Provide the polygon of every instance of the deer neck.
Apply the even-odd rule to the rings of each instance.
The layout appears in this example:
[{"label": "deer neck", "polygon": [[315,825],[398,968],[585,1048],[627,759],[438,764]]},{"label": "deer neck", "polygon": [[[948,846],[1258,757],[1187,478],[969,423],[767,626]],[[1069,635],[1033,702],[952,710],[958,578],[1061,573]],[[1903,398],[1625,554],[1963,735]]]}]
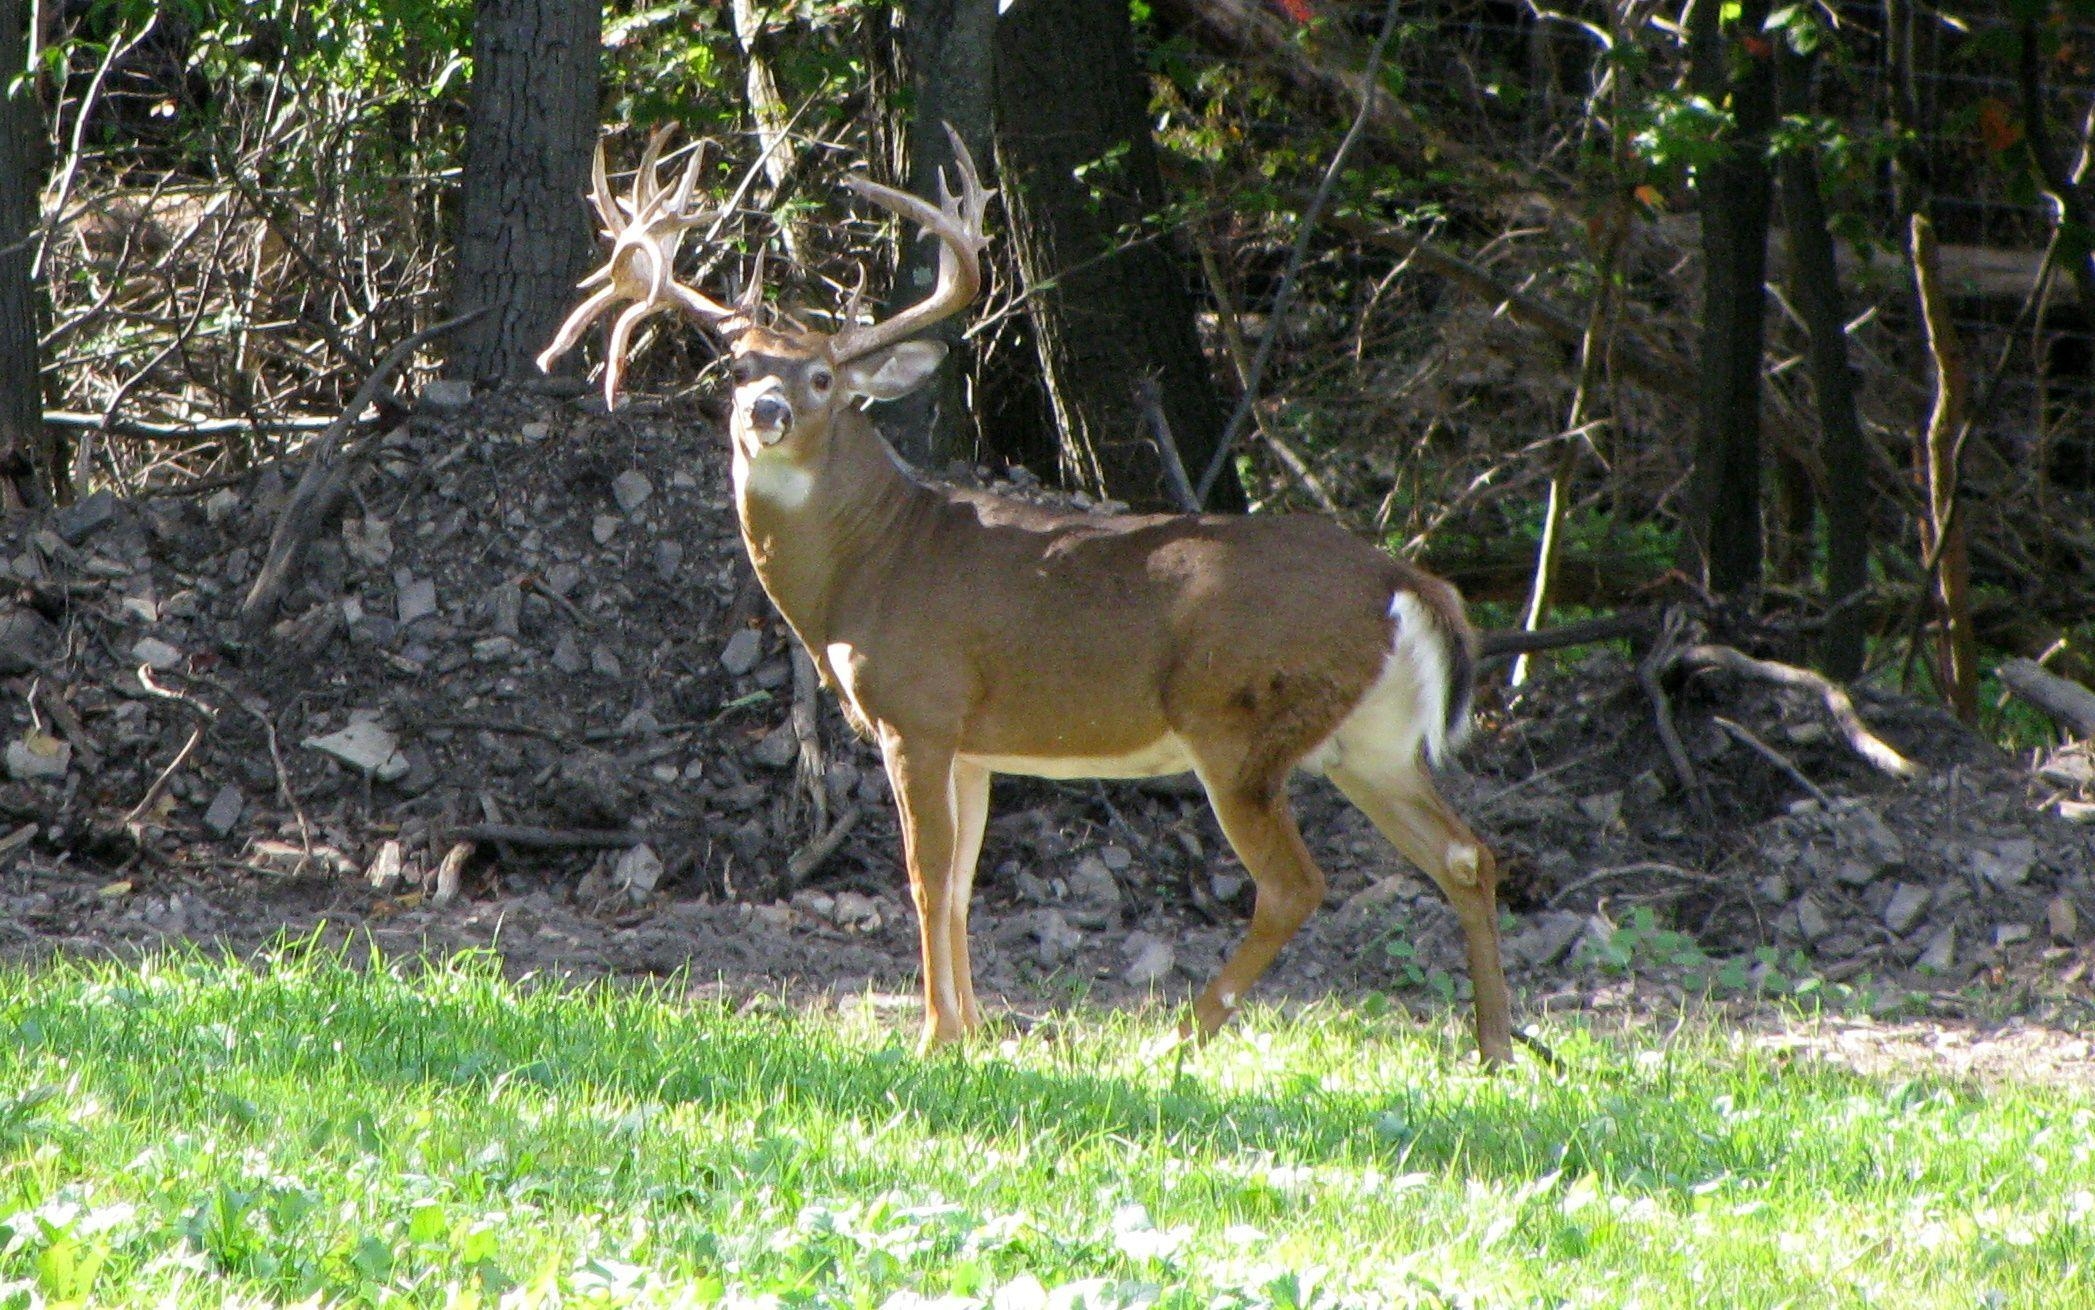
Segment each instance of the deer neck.
[{"label": "deer neck", "polygon": [[764,589],[811,652],[827,645],[829,611],[840,584],[853,573],[873,566],[907,539],[906,524],[935,493],[909,473],[863,411],[850,407],[836,414],[825,447],[802,463],[772,448],[748,452],[741,440],[735,441],[733,471],[737,508],[745,546]]}]

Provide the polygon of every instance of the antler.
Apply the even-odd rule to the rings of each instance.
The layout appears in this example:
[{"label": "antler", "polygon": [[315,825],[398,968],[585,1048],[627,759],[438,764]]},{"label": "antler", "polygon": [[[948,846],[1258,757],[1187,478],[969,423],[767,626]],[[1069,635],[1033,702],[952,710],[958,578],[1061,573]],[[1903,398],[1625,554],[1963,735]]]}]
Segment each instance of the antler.
[{"label": "antler", "polygon": [[846,185],[867,199],[919,225],[942,243],[938,279],[930,296],[885,321],[861,327],[855,324],[856,296],[845,327],[834,336],[831,348],[835,363],[844,363],[908,338],[971,304],[981,288],[980,254],[989,244],[982,228],[987,202],[996,192],[982,188],[974,163],[958,133],[947,123],[961,189],[956,197],[942,168],[939,177],[940,203],[935,207],[917,196],[855,176],[846,179]]},{"label": "antler", "polygon": [[613,323],[606,346],[604,380],[606,404],[614,407],[632,334],[642,320],[667,308],[681,308],[712,325],[737,313],[674,279],[673,266],[683,234],[708,217],[690,208],[704,150],[696,149],[676,186],[663,186],[658,174],[661,150],[675,128],[667,125],[655,132],[645,149],[628,198],[614,197],[607,177],[604,144],[599,140],[592,167],[592,202],[613,245],[607,262],[578,285],[598,288],[573,310],[536,362],[542,371],[550,371],[553,361],[573,347],[590,324],[617,304],[631,302]]}]

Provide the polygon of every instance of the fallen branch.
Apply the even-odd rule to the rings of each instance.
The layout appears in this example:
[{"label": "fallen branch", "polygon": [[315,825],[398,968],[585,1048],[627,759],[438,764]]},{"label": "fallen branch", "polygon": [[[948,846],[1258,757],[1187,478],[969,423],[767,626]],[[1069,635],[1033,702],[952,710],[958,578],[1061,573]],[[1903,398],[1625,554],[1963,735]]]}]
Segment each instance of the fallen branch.
[{"label": "fallen branch", "polygon": [[300,553],[317,533],[323,519],[345,490],[357,451],[341,455],[341,441],[389,377],[420,347],[482,316],[484,309],[461,314],[415,333],[395,345],[371,372],[342,412],[312,443],[307,464],[273,531],[268,554],[239,610],[241,625],[252,638],[269,618],[292,581]]},{"label": "fallen branch", "polygon": [[1539,652],[1651,634],[1657,620],[1656,611],[1640,609],[1531,631],[1516,629],[1494,630],[1480,634],[1479,651],[1481,660],[1491,660],[1517,654]]},{"label": "fallen branch", "polygon": [[1683,619],[1677,610],[1666,615],[1660,640],[1638,665],[1637,680],[1652,705],[1655,724],[1671,766],[1694,812],[1705,819],[1709,817],[1710,804],[1702,782],[1687,754],[1674,721],[1670,699],[1661,684],[1659,672],[1673,660]]},{"label": "fallen branch", "polygon": [[2049,672],[2033,660],[2018,658],[2003,662],[1996,671],[2002,683],[2016,694],[2083,738],[2095,740],[2095,691],[2082,684]]},{"label": "fallen branch", "polygon": [[1822,806],[1830,806],[1830,797],[1806,776],[1792,761],[1740,724],[1723,716],[1713,716],[1713,721],[1724,731],[1769,762],[1795,782]]},{"label": "fallen branch", "polygon": [[862,812],[858,806],[848,806],[829,829],[789,858],[787,869],[788,883],[797,885],[808,879],[833,855],[861,818]]},{"label": "fallen branch", "polygon": [[1882,772],[1907,780],[1923,777],[1927,771],[1872,733],[1859,717],[1849,693],[1816,672],[1788,664],[1751,657],[1732,647],[1703,643],[1680,650],[1677,659],[1692,668],[1720,670],[1816,694],[1851,748]]},{"label": "fallen branch", "polygon": [[650,834],[641,831],[602,829],[557,829],[505,823],[480,823],[446,828],[445,837],[457,844],[495,843],[533,849],[549,850],[629,848],[646,842]]}]

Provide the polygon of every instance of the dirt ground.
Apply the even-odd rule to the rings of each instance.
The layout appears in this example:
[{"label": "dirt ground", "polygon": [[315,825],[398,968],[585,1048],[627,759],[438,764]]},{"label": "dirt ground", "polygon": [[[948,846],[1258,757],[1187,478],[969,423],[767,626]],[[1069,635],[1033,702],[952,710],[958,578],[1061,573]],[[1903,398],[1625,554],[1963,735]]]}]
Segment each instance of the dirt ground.
[{"label": "dirt ground", "polygon": [[[14,517],[0,527],[0,674],[6,685],[6,779],[0,789],[0,953],[29,960],[193,941],[245,952],[308,934],[399,954],[486,947],[515,972],[576,978],[687,973],[732,988],[835,998],[912,990],[917,952],[883,775],[828,702],[811,702],[814,742],[793,730],[796,679],[787,638],[742,561],[715,426],[697,409],[636,405],[610,417],[587,401],[513,392],[435,407],[360,446],[348,496],[304,555],[282,611],[250,629],[238,617],[299,468]],[[1528,1015],[1570,1011],[1637,1022],[1709,996],[1763,1040],[1872,1068],[1927,1066],[1958,1074],[2086,1075],[2095,935],[2095,827],[2069,821],[2095,796],[2095,758],[2085,743],[2011,759],[1939,711],[1866,687],[1855,698],[1870,727],[1926,770],[1910,782],[1878,773],[1833,730],[1817,696],[1726,673],[1669,673],[1664,687],[1695,789],[1663,748],[1655,706],[1624,654],[1602,647],[1558,660],[1516,697],[1492,689],[1447,790],[1502,856],[1509,970]],[[1203,803],[1183,785],[998,780],[972,922],[980,990],[1025,1013],[1081,996],[1107,1003],[1191,994],[1242,928],[1250,891]],[[1331,878],[1331,897],[1261,988],[1270,997],[1390,995],[1429,1014],[1465,997],[1458,929],[1440,897],[1320,781],[1297,786],[1304,829]],[[1753,999],[1802,989],[1844,1016],[1805,1032]]]}]

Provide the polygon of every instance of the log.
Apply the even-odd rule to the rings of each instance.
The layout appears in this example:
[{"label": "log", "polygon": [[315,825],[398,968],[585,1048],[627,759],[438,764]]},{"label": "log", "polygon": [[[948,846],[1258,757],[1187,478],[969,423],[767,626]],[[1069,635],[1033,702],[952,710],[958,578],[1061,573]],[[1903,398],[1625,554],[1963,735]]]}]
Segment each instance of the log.
[{"label": "log", "polygon": [[2095,691],[2084,685],[2051,673],[2032,660],[2017,657],[1998,665],[1997,673],[2002,683],[2018,696],[2035,706],[2082,738],[2095,740]]}]

